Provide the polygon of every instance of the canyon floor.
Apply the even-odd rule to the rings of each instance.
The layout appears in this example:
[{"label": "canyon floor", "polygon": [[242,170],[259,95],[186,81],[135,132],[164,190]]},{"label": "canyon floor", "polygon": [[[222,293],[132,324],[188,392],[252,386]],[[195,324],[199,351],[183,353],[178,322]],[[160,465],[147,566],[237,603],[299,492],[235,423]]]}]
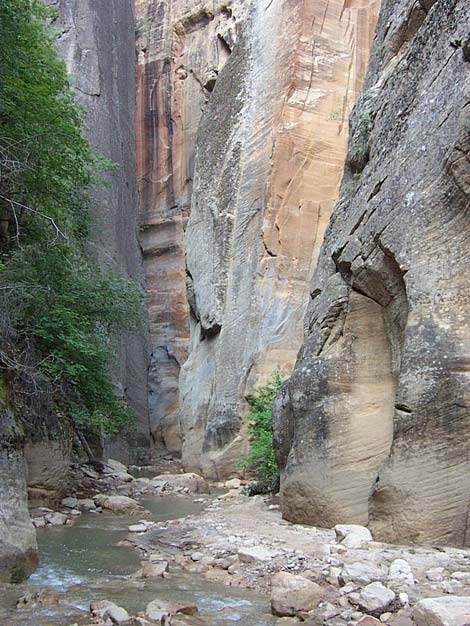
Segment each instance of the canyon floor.
[{"label": "canyon floor", "polygon": [[47,586],[47,576],[20,586],[4,586],[10,609],[0,613],[0,618],[8,616],[8,625],[42,625],[79,626],[105,624],[203,626],[236,623],[253,626],[303,623],[307,626],[372,626],[377,623],[396,626],[459,626],[466,624],[470,597],[470,549],[389,545],[374,541],[365,527],[343,526],[324,530],[283,521],[276,496],[246,496],[245,487],[239,479],[211,485],[195,474],[184,474],[171,462],[145,471],[148,477],[132,477],[118,463],[104,479],[94,475],[93,469],[83,479],[79,490],[63,501],[58,511],[37,508],[32,512],[43,538],[61,527],[65,549],[71,535],[85,528],[89,535],[78,535],[82,552],[89,536],[92,551],[96,529],[112,538],[110,549],[99,545],[94,559],[112,559],[115,550],[119,575],[79,581],[59,592]]}]

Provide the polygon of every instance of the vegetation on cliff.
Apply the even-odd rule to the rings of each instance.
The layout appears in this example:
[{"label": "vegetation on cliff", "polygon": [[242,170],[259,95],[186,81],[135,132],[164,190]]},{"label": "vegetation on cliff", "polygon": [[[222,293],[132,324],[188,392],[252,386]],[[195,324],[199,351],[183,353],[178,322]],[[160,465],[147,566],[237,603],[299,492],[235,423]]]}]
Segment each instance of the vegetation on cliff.
[{"label": "vegetation on cliff", "polygon": [[278,369],[272,375],[267,384],[256,389],[254,396],[250,401],[251,409],[247,417],[249,428],[250,450],[248,455],[242,460],[241,465],[254,471],[257,482],[250,491],[256,492],[271,491],[275,489],[279,480],[279,470],[275,458],[273,444],[272,417],[273,402],[282,384],[282,379]]},{"label": "vegetation on cliff", "polygon": [[83,135],[83,115],[68,84],[66,69],[55,50],[54,35],[47,25],[51,14],[38,0],[2,0],[0,7],[0,194],[0,363],[17,396],[21,396],[23,404],[49,407],[55,413],[71,419],[75,425],[95,426],[111,431],[129,420],[129,410],[117,393],[111,377],[114,331],[135,327],[140,306],[138,290],[126,280],[98,266],[94,254],[90,213],[91,191],[110,164],[95,155]]}]

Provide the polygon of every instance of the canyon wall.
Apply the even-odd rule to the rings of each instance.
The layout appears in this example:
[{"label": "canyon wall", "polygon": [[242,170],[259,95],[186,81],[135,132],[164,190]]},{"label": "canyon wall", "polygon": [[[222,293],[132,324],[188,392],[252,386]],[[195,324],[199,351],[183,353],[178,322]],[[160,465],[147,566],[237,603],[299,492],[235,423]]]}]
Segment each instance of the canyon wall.
[{"label": "canyon wall", "polygon": [[36,534],[29,516],[25,475],[26,471],[23,449],[24,443],[24,436],[18,427],[10,409],[3,381],[0,377],[0,534],[0,582],[19,582],[32,573],[38,562],[36,538]]},{"label": "canyon wall", "polygon": [[[107,174],[108,183],[95,192],[92,207],[92,226],[96,253],[101,266],[112,268],[144,285],[141,253],[138,242],[138,204],[135,155],[135,88],[136,72],[135,49],[135,17],[133,0],[47,0],[47,4],[57,7],[58,17],[54,25],[59,29],[58,45],[68,69],[72,86],[86,114],[87,138],[97,153],[118,165],[117,169]],[[149,448],[148,393],[147,385],[148,351],[146,330],[121,334],[117,351],[115,378],[121,392],[137,416],[137,431],[129,442],[108,442],[109,452],[127,462],[145,462]]]},{"label": "canyon wall", "polygon": [[136,0],[138,68],[137,101],[137,158],[141,211],[141,237],[147,281],[148,308],[151,339],[151,357],[149,381],[149,401],[151,428],[155,446],[180,452],[182,443],[179,421],[178,382],[180,369],[188,355],[190,309],[187,296],[184,233],[191,203],[195,142],[202,111],[236,38],[237,24],[244,7],[238,6],[228,9],[225,2],[195,2],[191,0]]},{"label": "canyon wall", "polygon": [[346,151],[348,114],[362,86],[379,6],[378,0],[353,0],[347,3],[300,0],[247,1],[227,3],[141,0],[137,3],[139,68],[138,103],[138,157],[142,210],[142,240],[149,293],[149,312],[152,342],[151,395],[151,424],[156,444],[182,451],[185,465],[216,478],[234,471],[247,446],[243,422],[254,387],[265,381],[277,366],[285,375],[291,372],[303,335],[302,326],[312,273],[332,207],[336,200]]},{"label": "canyon wall", "polygon": [[275,443],[282,472],[281,489],[283,515],[289,520],[329,527],[339,522],[369,524],[377,539],[390,541],[437,542],[468,545],[470,445],[468,435],[470,424],[470,295],[468,279],[470,222],[469,214],[470,174],[470,43],[465,26],[470,18],[469,4],[463,0],[384,0],[372,50],[373,56],[364,91],[352,115],[351,132],[341,195],[328,228],[313,279],[309,307],[305,320],[306,338],[290,380],[283,386],[276,405]]}]

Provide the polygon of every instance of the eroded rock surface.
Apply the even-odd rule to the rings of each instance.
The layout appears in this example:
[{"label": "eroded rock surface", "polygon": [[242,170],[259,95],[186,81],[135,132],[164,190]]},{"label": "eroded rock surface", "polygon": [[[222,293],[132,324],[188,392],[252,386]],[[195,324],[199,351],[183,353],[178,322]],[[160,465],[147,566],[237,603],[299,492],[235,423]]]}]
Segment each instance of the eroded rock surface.
[{"label": "eroded rock surface", "polygon": [[31,574],[38,562],[35,530],[29,516],[27,501],[27,495],[25,473],[25,464],[23,452],[23,436],[16,423],[14,417],[7,407],[4,401],[0,399],[0,550],[0,582],[19,582]]},{"label": "eroded rock surface", "polygon": [[138,0],[137,9],[139,44],[138,157],[142,212],[142,238],[148,286],[152,349],[150,380],[152,433],[156,444],[182,452],[186,468],[214,477],[232,474],[247,445],[242,422],[254,387],[265,381],[277,365],[286,374],[291,371],[302,339],[302,326],[312,272],[339,185],[346,146],[348,114],[361,88],[379,5],[378,0],[318,3],[295,0],[208,2],[198,3]]},{"label": "eroded rock surface", "polygon": [[282,509],[286,519],[326,526],[342,523],[370,524],[375,538],[386,540],[429,541],[467,545],[469,498],[468,483],[470,443],[467,435],[470,422],[469,348],[470,293],[467,278],[469,221],[469,106],[470,68],[464,45],[470,10],[465,0],[441,0],[426,2],[384,0],[373,49],[374,54],[363,94],[354,112],[341,200],[333,212],[312,284],[312,291],[306,321],[306,338],[290,381],[283,386],[276,408],[276,444],[282,471]]}]

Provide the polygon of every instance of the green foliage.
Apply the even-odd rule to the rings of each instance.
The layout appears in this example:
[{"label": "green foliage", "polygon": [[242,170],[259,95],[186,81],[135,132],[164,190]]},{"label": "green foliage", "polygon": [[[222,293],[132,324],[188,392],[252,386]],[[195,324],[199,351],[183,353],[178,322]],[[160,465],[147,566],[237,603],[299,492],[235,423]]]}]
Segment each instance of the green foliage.
[{"label": "green foliage", "polygon": [[0,6],[0,172],[0,363],[18,383],[17,390],[26,385],[29,394],[46,389],[53,399],[56,410],[74,420],[76,425],[98,427],[112,431],[130,419],[129,410],[116,392],[111,376],[117,331],[134,331],[141,312],[140,294],[133,284],[111,272],[99,268],[92,254],[90,223],[90,190],[112,165],[95,155],[83,135],[83,115],[69,87],[65,66],[56,53],[53,34],[46,24],[51,15],[40,0],[2,0]]},{"label": "green foliage", "polygon": [[279,478],[279,471],[275,458],[272,437],[272,411],[274,399],[282,383],[282,379],[278,370],[276,370],[267,384],[258,388],[250,402],[251,410],[247,417],[249,423],[250,451],[246,458],[242,459],[241,466],[253,470],[259,482],[267,485],[272,489],[276,484]]}]

